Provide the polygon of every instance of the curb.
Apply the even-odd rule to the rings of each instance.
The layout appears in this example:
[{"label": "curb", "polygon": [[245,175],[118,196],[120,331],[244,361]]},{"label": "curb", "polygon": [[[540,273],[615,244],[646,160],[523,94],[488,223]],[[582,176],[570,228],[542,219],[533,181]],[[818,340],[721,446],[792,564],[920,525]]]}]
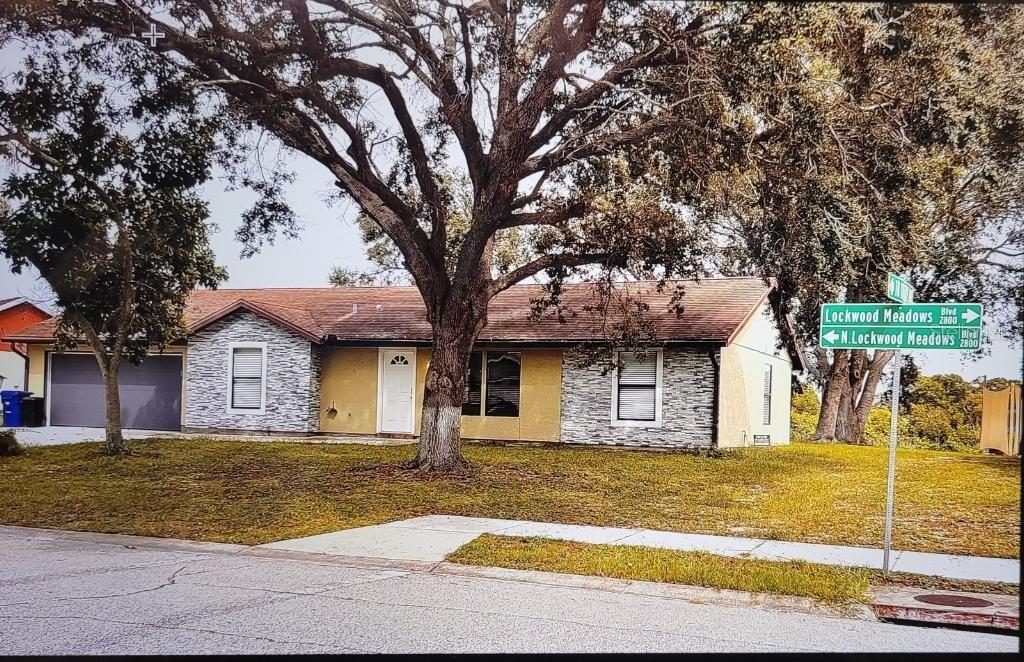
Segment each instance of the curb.
[{"label": "curb", "polygon": [[715,589],[686,585],[537,571],[484,566],[470,566],[440,561],[430,573],[465,576],[498,580],[605,591],[681,600],[693,603],[738,607],[751,607],[775,611],[871,621],[878,621],[868,605],[855,604],[843,605],[829,605],[804,597],[754,593],[725,589]]},{"label": "curb", "polygon": [[239,554],[251,548],[247,545],[226,543],[196,541],[181,539],[76,531],[57,529],[47,529],[5,525],[0,525],[0,536],[33,540],[68,540],[126,547],[226,555]]}]

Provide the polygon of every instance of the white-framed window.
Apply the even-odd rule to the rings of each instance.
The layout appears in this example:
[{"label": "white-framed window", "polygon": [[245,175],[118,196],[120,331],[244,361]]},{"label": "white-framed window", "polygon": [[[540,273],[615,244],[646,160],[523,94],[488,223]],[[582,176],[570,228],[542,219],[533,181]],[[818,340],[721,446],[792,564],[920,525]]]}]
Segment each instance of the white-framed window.
[{"label": "white-framed window", "polygon": [[228,351],[228,373],[229,383],[227,408],[230,413],[248,413],[253,414],[264,413],[266,397],[266,343],[230,343]]},{"label": "white-framed window", "polygon": [[763,370],[763,404],[762,423],[765,425],[771,425],[772,401],[772,368],[771,364],[765,364]]},{"label": "white-framed window", "polygon": [[622,369],[612,369],[612,406],[611,419],[613,425],[631,427],[660,427],[662,420],[662,382],[663,360],[662,349],[647,351],[642,361],[637,353],[626,351],[616,351],[616,358],[622,365]]}]

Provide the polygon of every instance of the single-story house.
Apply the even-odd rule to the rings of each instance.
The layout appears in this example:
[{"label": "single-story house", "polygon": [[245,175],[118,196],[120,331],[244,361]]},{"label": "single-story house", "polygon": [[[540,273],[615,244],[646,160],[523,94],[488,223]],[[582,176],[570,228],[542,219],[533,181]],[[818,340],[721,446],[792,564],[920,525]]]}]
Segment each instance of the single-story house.
[{"label": "single-story house", "polygon": [[[51,317],[48,313],[21,296],[13,298],[0,299],[0,338],[17,334],[24,329]],[[27,380],[26,345],[0,341],[0,390],[24,390]]]},{"label": "single-story house", "polygon": [[[774,282],[756,278],[725,278],[686,282],[681,317],[670,306],[672,286],[659,293],[653,282],[618,284],[647,303],[661,343],[643,360],[624,350],[618,350],[624,369],[605,371],[609,362],[593,363],[580,348],[603,340],[597,325],[582,308],[593,296],[591,283],[568,285],[563,300],[577,315],[561,322],[553,314],[530,320],[531,302],[542,294],[541,285],[517,285],[498,295],[489,306],[488,321],[475,346],[461,425],[464,438],[675,447],[727,447],[789,443],[791,372],[803,366],[787,320],[779,321],[773,311]],[[431,331],[420,295],[414,287],[342,287],[303,289],[228,289],[193,292],[187,309],[187,337],[137,366],[122,367],[121,384],[125,427],[203,432],[249,431],[290,434],[417,435],[424,380],[431,352]],[[54,353],[51,322],[36,324],[10,339],[28,344],[30,389],[46,396],[49,425],[103,425],[102,387],[95,361],[88,352]]]}]

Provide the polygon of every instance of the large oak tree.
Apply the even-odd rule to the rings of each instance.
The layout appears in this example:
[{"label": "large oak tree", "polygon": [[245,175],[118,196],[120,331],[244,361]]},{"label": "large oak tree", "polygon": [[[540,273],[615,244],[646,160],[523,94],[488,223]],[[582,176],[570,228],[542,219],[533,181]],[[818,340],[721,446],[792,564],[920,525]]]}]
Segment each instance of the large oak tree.
[{"label": "large oak tree", "polygon": [[[715,63],[729,49],[716,39],[723,26],[743,20],[743,13],[726,7],[596,0],[487,0],[478,2],[405,0],[254,0],[75,0],[59,3],[25,0],[4,6],[7,29],[32,35],[66,31],[84,39],[135,40],[152,25],[165,34],[152,51],[186,68],[226,99],[237,117],[266,129],[285,145],[318,162],[395,247],[424,300],[432,327],[434,349],[427,376],[420,446],[414,466],[443,471],[463,464],[459,440],[460,413],[471,348],[487,317],[488,301],[501,291],[537,273],[559,279],[588,265],[665,278],[690,273],[701,257],[691,217],[677,204],[697,195],[706,172],[722,160],[721,141],[732,134],[716,84]],[[439,174],[460,169],[473,189],[468,225],[453,238],[451,196]],[[529,258],[496,270],[494,249],[503,232],[522,231],[530,240]],[[614,205],[636,202],[623,194],[623,176],[649,183],[636,213],[621,214]]]},{"label": "large oak tree", "polygon": [[823,392],[817,437],[858,442],[892,351],[826,350],[816,344],[820,304],[832,301],[885,301],[886,272],[904,273],[916,284],[918,301],[982,301],[988,304],[989,335],[1019,333],[1021,256],[1024,249],[1024,158],[1024,88],[1019,83],[1024,70],[1024,10],[1008,5],[856,5],[822,8],[809,23],[786,7],[765,8],[755,29],[788,34],[789,39],[750,45],[752,57],[738,65],[731,85],[745,87],[744,97],[766,99],[753,105],[752,119],[775,134],[751,146],[743,166],[719,184],[718,194],[731,212],[725,223],[728,269],[752,269],[775,276],[813,358],[812,367]]}]

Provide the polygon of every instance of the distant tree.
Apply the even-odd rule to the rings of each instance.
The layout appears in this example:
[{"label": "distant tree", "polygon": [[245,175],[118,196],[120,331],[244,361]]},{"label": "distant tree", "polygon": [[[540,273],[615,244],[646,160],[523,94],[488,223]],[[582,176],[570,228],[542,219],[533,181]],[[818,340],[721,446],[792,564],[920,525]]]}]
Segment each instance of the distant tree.
[{"label": "distant tree", "polygon": [[[930,376],[915,374],[912,382],[904,387],[900,410],[900,443],[909,446],[942,450],[965,451],[978,450],[980,441],[981,409],[981,386],[967,381],[958,375],[944,374]],[[885,393],[879,400],[879,404],[869,415],[884,424],[884,431],[879,429],[869,438],[868,443],[887,443],[890,399],[890,393]]]},{"label": "distant tree", "polygon": [[183,334],[183,309],[192,288],[214,287],[226,277],[208,246],[208,208],[195,192],[209,177],[214,146],[215,125],[200,114],[192,86],[173,69],[156,67],[118,90],[90,79],[91,66],[114,53],[68,51],[41,60],[30,58],[16,81],[0,89],[0,148],[13,165],[0,190],[5,202],[0,219],[0,251],[10,259],[16,274],[31,264],[56,294],[58,347],[64,349],[85,342],[96,357],[104,383],[106,402],[106,452],[115,456],[129,452],[122,433],[118,372],[125,360],[140,365],[151,347],[161,348]]}]

